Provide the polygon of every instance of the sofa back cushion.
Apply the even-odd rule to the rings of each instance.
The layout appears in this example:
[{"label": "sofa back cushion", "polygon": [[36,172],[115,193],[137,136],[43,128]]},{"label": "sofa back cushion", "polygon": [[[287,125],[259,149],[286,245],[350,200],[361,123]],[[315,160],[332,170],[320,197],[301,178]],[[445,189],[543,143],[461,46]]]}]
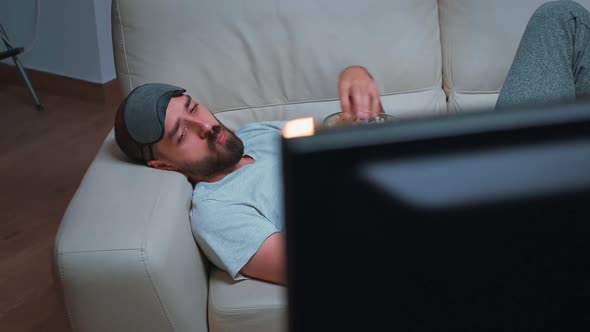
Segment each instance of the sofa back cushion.
[{"label": "sofa back cushion", "polygon": [[183,86],[195,98],[215,112],[222,121],[233,128],[251,121],[285,119],[313,115],[318,119],[339,110],[337,86],[338,75],[346,66],[357,64],[366,66],[375,78],[387,112],[402,115],[422,114],[447,111],[443,91],[438,6],[436,0],[322,0],[251,0],[247,1],[231,0],[208,1],[204,0],[114,0],[112,21],[116,71],[126,93],[142,83],[158,81]]},{"label": "sofa back cushion", "polygon": [[[445,90],[449,97],[448,104],[450,111],[468,111],[493,109],[499,93],[510,67],[528,20],[539,6],[546,1],[538,0],[439,0],[443,62],[443,82]],[[590,0],[577,1],[586,7],[590,9]]]}]

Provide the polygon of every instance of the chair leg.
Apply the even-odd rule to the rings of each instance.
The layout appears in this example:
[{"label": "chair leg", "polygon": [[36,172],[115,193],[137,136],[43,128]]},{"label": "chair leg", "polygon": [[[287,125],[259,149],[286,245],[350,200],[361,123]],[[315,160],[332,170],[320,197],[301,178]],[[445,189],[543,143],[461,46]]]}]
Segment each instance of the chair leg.
[{"label": "chair leg", "polygon": [[[24,68],[20,62],[17,55],[23,50],[19,48],[15,54],[10,55],[10,56],[18,69],[26,84],[29,91],[35,102],[36,110],[41,111],[44,109],[38,96]],[[9,42],[7,42],[8,38],[6,32],[0,23],[0,33],[4,37],[2,40],[8,51],[15,50]]]},{"label": "chair leg", "polygon": [[30,80],[29,79],[27,74],[17,57],[16,55],[12,57],[12,58],[19,71],[25,82],[30,93],[34,99],[36,108],[38,111],[42,111],[44,109],[36,92]]}]

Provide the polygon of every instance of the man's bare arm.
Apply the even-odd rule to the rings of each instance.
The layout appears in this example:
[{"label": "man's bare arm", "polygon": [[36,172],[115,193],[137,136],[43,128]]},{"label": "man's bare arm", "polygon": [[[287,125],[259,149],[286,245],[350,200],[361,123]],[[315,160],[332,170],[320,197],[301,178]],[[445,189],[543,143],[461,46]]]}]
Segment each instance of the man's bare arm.
[{"label": "man's bare arm", "polygon": [[285,237],[283,233],[274,233],[265,240],[258,250],[243,267],[240,271],[241,274],[248,277],[278,284],[286,285],[286,256]]}]

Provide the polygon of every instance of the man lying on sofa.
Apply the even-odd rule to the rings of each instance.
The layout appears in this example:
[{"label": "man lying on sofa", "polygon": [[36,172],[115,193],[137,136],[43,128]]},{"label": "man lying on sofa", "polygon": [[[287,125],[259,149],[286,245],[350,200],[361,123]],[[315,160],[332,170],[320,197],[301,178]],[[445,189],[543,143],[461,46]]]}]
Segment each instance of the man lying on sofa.
[{"label": "man lying on sofa", "polygon": [[[236,279],[253,278],[279,284],[286,284],[285,238],[282,230],[279,145],[281,122],[263,122],[246,125],[234,133],[227,128],[203,105],[185,93],[184,89],[164,84],[150,83],[134,88],[120,106],[115,121],[115,132],[117,144],[132,160],[160,170],[176,171],[185,175],[194,186],[191,222],[195,239],[210,261]],[[586,53],[590,40],[590,14],[580,5],[572,1],[556,1],[542,5],[530,19],[497,102],[496,108],[546,103],[573,101],[590,91],[590,53]],[[350,66],[340,74],[338,88],[342,111],[348,116],[354,115],[365,118],[379,113],[380,103],[376,85],[368,71],[361,66]]]}]

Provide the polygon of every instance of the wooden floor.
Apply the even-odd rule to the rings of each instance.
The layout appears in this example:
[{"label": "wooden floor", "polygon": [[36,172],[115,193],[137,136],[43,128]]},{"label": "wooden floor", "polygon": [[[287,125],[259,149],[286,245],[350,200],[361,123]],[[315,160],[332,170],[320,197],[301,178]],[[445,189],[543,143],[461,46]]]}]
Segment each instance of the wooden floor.
[{"label": "wooden floor", "polygon": [[27,331],[71,331],[67,318],[59,286],[53,276],[52,263],[52,250],[54,237],[64,212],[82,178],[107,134],[111,130],[114,117],[114,108],[69,98],[44,94],[38,90],[46,111],[38,112],[33,106],[33,100],[24,87],[0,85],[0,331],[14,332]]}]

